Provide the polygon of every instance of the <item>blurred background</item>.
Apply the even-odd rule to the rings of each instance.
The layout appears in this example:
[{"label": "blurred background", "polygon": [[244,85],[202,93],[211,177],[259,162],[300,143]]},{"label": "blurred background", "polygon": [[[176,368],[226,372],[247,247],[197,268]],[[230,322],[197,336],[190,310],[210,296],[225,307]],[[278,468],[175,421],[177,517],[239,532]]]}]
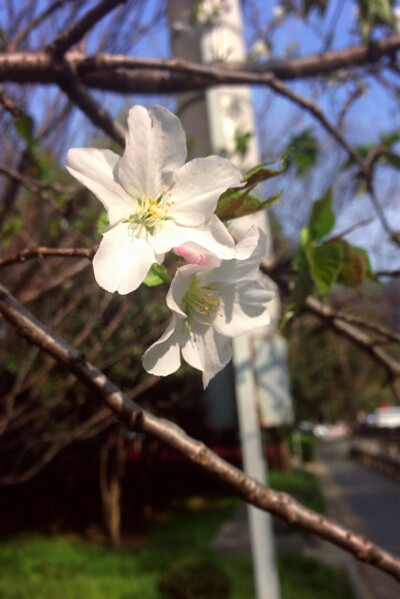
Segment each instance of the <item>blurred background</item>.
[{"label": "blurred background", "polygon": [[[343,284],[331,284],[325,302],[329,307],[363,323],[374,341],[371,347],[339,335],[327,320],[300,307],[281,332],[287,343],[290,416],[273,425],[261,418],[261,441],[272,487],[289,492],[312,509],[329,514],[395,553],[400,554],[400,424],[399,385],[370,349],[379,346],[398,364],[400,332],[399,290],[400,72],[395,50],[377,61],[369,55],[349,66],[339,61],[333,69],[315,68],[311,75],[281,74],[299,58],[365,46],[373,52],[375,42],[399,37],[400,7],[397,2],[320,0],[269,2],[245,0],[238,4],[242,12],[246,70],[257,75],[274,68],[292,94],[264,84],[249,86],[256,126],[236,125],[230,143],[213,150],[248,168],[248,153],[256,142],[260,161],[278,165],[285,156],[286,170],[258,188],[259,198],[283,191],[280,201],[268,209],[273,254],[270,258],[284,314],[293,307],[290,291],[301,230],[308,224],[313,203],[331,190],[336,221],[329,239],[341,239],[364,252]],[[0,564],[2,597],[130,598],[233,597],[255,596],[245,510],[221,484],[154,440],[126,430],[92,392],[37,348],[26,344],[3,318],[0,322]],[[243,465],[232,365],[222,379],[227,400],[218,404],[218,386],[204,397],[200,373],[187,366],[162,381],[145,373],[139,360],[145,349],[161,335],[170,317],[164,301],[167,286],[143,287],[126,298],[99,289],[87,258],[40,257],[1,266],[1,282],[49,328],[78,348],[130,397],[152,412],[172,420],[239,468]],[[78,108],[71,97],[54,83],[9,76],[0,69],[1,86],[0,142],[0,200],[1,256],[3,260],[28,247],[91,248],[101,242],[102,205],[65,172],[65,155],[70,146],[121,149]],[[184,2],[177,19],[165,0],[129,0],[102,18],[71,51],[72,55],[105,53],[160,60],[170,59],[176,37],[183,33],[199,42],[228,18],[230,2],[211,0]],[[306,535],[274,522],[282,598],[293,599],[370,597],[394,599],[399,588],[385,576],[358,566]],[[0,55],[38,51],[98,3],[90,1],[4,0],[0,7]],[[125,127],[127,113],[132,104],[164,105],[185,120],[185,108],[204,102],[206,84],[187,90],[181,74],[169,77],[153,66],[151,71],[134,70],[130,89],[97,84],[88,72],[84,81],[99,104]],[[203,594],[184,595],[185,578],[210,581]],[[199,151],[193,131],[186,130],[189,158]],[[228,49],[222,46],[211,62],[232,62]],[[363,178],[353,154],[368,162],[370,179]]]}]

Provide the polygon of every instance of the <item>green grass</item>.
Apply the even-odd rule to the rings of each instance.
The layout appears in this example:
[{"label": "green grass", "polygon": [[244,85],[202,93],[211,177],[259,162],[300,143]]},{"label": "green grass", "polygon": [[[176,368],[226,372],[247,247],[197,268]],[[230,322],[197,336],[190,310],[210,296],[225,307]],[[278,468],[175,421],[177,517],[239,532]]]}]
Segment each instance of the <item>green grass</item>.
[{"label": "green grass", "polygon": [[[237,501],[232,499],[209,502],[200,500],[174,506],[165,523],[155,527],[143,547],[139,549],[113,549],[97,544],[84,542],[77,538],[69,536],[59,537],[28,536],[16,538],[0,543],[0,598],[8,599],[161,599],[156,588],[160,574],[173,561],[190,555],[211,559],[224,570],[231,580],[234,591],[232,599],[251,599],[254,595],[251,559],[243,557],[229,557],[213,554],[209,548],[210,542],[221,524],[228,518]],[[315,560],[298,556],[285,556],[279,560],[283,599],[352,599],[342,574],[323,565]]]},{"label": "green grass", "polygon": [[288,555],[279,559],[279,564],[282,599],[354,599],[353,593],[350,587],[344,572],[327,566],[315,559],[301,556]]},{"label": "green grass", "polygon": [[307,507],[321,513],[325,513],[326,508],[324,499],[322,495],[320,487],[314,475],[304,470],[298,470],[290,473],[286,473],[278,471],[269,471],[269,483],[272,488],[278,491],[283,491],[290,494],[301,503]]}]

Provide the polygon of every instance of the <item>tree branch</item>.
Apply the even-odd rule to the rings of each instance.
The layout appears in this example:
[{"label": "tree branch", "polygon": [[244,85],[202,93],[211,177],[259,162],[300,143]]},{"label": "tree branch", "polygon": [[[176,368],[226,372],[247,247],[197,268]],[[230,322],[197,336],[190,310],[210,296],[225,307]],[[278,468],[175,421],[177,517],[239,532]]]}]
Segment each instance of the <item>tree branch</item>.
[{"label": "tree branch", "polygon": [[1,259],[0,262],[0,268],[17,263],[22,263],[31,258],[44,257],[78,257],[85,258],[92,260],[96,250],[96,248],[89,249],[85,248],[58,248],[36,247],[21,250],[9,258]]},{"label": "tree branch", "polygon": [[368,352],[386,371],[391,379],[393,391],[396,395],[398,401],[400,402],[400,396],[397,391],[400,380],[400,363],[389,355],[374,338],[354,326],[347,318],[343,319],[340,314],[329,307],[320,303],[316,298],[309,296],[305,302],[305,309],[310,312],[324,319],[336,331],[349,339]]},{"label": "tree branch", "polygon": [[67,61],[63,60],[57,64],[57,71],[56,82],[60,88],[68,97],[72,103],[82,110],[91,121],[95,125],[100,128],[115,141],[124,148],[125,142],[125,131],[123,127],[109,115],[105,109],[92,97],[85,87],[75,75]]},{"label": "tree branch", "polygon": [[58,35],[44,50],[48,52],[54,56],[59,58],[71,47],[77,43],[91,30],[93,26],[111,11],[119,5],[126,2],[126,0],[101,0],[97,5],[90,10],[80,19],[74,23],[68,28]]},{"label": "tree branch", "polygon": [[98,370],[87,360],[83,354],[56,336],[16,301],[3,286],[0,286],[0,311],[7,320],[14,325],[19,334],[32,344],[37,345],[73,373],[85,384],[96,391],[99,397],[130,429],[140,431],[151,435],[184,455],[190,460],[225,483],[246,501],[282,519],[312,532],[352,553],[360,560],[371,564],[400,581],[400,560],[371,542],[347,530],[338,524],[302,506],[287,494],[277,492],[264,486],[217,456],[202,443],[191,438],[180,428],[167,420],[159,418],[142,409],[117,388],[102,372]]},{"label": "tree branch", "polygon": [[34,19],[30,21],[26,27],[17,33],[13,40],[7,44],[7,51],[14,51],[18,46],[33,30],[50,16],[57,10],[67,2],[72,0],[57,0]]},{"label": "tree branch", "polygon": [[[94,56],[71,50],[63,55],[72,69],[86,86],[118,93],[169,93],[203,89],[216,85],[236,85],[240,84],[267,85],[273,77],[282,81],[286,81],[326,75],[344,69],[367,66],[375,63],[385,56],[392,57],[400,48],[400,33],[379,41],[336,51],[331,51],[288,60],[272,60],[263,65],[255,64],[230,64],[201,65],[187,61],[174,59],[166,60],[133,58],[122,55],[101,54]],[[0,81],[49,84],[56,83],[57,71],[55,62],[49,52],[39,51],[13,52],[0,54]]]}]

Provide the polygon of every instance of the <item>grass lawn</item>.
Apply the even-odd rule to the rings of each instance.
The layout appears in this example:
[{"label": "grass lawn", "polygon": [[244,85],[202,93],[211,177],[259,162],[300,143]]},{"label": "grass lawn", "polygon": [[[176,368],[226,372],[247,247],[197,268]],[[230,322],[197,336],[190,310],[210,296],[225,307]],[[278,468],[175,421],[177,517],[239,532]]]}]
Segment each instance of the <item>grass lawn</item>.
[{"label": "grass lawn", "polygon": [[[39,536],[19,537],[0,543],[0,599],[160,599],[157,587],[159,577],[164,568],[177,559],[191,555],[210,559],[224,570],[231,580],[234,590],[232,599],[251,599],[254,595],[251,561],[242,557],[227,557],[211,553],[209,543],[219,527],[229,516],[237,501],[232,499],[210,501],[187,501],[185,505],[176,506],[164,523],[154,528],[147,541],[140,549],[114,549],[94,543],[87,543],[71,536],[47,537]],[[353,599],[342,574],[324,566],[314,560],[297,556],[284,556],[279,562],[283,599]]]},{"label": "grass lawn", "polygon": [[297,470],[290,473],[286,473],[278,471],[269,471],[269,483],[272,488],[278,491],[283,491],[290,494],[301,503],[307,507],[322,514],[325,513],[326,506],[318,482],[313,474],[304,470]]}]

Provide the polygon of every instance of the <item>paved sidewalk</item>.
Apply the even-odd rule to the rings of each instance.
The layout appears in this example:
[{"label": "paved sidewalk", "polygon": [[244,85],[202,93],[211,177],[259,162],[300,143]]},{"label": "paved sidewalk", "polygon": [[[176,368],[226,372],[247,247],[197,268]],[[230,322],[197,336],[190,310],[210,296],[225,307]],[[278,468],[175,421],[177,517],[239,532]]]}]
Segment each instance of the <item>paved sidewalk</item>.
[{"label": "paved sidewalk", "polygon": [[[310,534],[285,524],[278,520],[274,520],[274,537],[276,550],[279,555],[287,553],[308,556],[319,560],[329,566],[346,571],[350,583],[353,589],[355,599],[376,599],[369,595],[363,585],[353,564],[353,559],[349,557],[348,553]],[[212,548],[225,554],[240,555],[251,555],[250,539],[247,518],[247,506],[242,504],[236,511],[232,519],[224,524],[213,541]],[[391,599],[397,599],[394,595]]]},{"label": "paved sidewalk", "polygon": [[[400,554],[400,487],[390,481],[382,480],[382,476],[355,462],[347,459],[344,455],[326,455],[322,453],[321,460],[313,464],[310,469],[317,476],[327,503],[328,515],[357,533],[370,538],[395,554]],[[368,565],[360,563],[347,552],[310,534],[294,528],[276,519],[274,523],[275,541],[278,553],[294,553],[314,557],[333,567],[346,570],[356,599],[400,599],[400,585],[389,576]],[[247,509],[245,505],[240,505],[232,519],[224,524],[211,544],[214,549],[226,553],[251,555],[251,551],[247,520]]]},{"label": "paved sidewalk", "polygon": [[[319,453],[320,461],[314,465],[313,470],[320,481],[327,503],[329,515],[347,527],[370,539],[392,553],[400,556],[400,484],[353,460],[348,459],[345,454],[346,447],[322,446]],[[365,599],[400,599],[400,585],[388,575],[368,565],[352,560],[352,569],[362,585]]]}]

